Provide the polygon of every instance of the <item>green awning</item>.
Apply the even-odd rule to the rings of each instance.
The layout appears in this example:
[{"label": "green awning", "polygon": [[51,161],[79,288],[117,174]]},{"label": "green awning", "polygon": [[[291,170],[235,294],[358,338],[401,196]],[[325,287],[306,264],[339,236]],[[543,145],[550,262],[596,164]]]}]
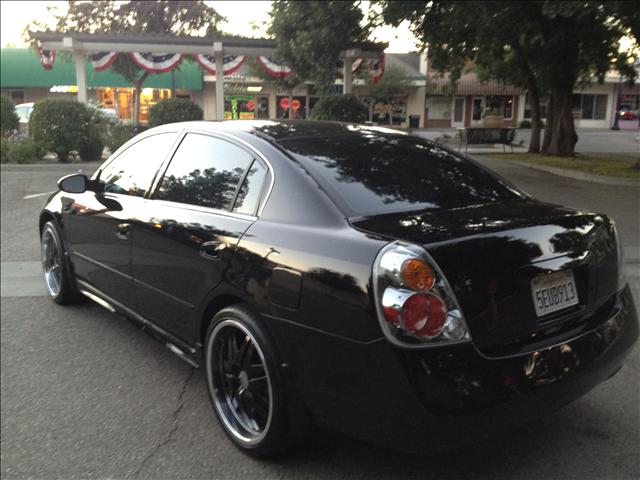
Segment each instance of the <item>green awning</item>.
[{"label": "green awning", "polygon": [[[0,84],[1,88],[32,87],[50,87],[56,85],[76,85],[74,61],[66,55],[59,54],[51,70],[45,70],[41,65],[38,56],[34,49],[22,48],[1,48],[0,53]],[[175,72],[175,88],[195,90],[202,90],[203,86],[202,70],[196,63],[185,59]],[[88,59],[85,66],[87,74],[88,87],[130,87],[133,85],[128,82],[119,74],[110,69],[102,72],[95,72]],[[157,88],[172,88],[172,72],[152,75],[144,82],[144,87]]]}]

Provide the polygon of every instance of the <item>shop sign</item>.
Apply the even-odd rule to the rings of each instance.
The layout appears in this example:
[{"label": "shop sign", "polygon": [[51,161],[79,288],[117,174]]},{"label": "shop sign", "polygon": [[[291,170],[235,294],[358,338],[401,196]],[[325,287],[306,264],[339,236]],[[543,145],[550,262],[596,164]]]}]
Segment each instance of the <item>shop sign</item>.
[{"label": "shop sign", "polygon": [[50,93],[77,93],[78,91],[78,86],[76,85],[53,85],[49,90]]}]

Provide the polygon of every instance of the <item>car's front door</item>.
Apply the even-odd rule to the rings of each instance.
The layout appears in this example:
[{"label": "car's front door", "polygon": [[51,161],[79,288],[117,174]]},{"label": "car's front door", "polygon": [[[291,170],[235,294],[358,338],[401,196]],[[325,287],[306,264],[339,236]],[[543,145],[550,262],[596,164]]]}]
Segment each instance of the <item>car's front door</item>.
[{"label": "car's front door", "polygon": [[239,239],[255,219],[262,188],[268,173],[267,167],[248,150],[223,138],[199,133],[186,133],[158,184],[157,189],[133,227],[132,268],[139,312],[160,327],[187,342],[194,343],[198,340],[194,327],[195,312],[205,297],[220,283]]},{"label": "car's front door", "polygon": [[100,179],[104,184],[104,192],[87,192],[64,199],[63,212],[72,264],[77,278],[87,283],[114,300],[130,308],[135,308],[136,304],[131,273],[131,224],[143,207],[144,199],[160,166],[167,156],[178,135],[174,132],[157,134],[143,138],[126,149],[100,170]]}]

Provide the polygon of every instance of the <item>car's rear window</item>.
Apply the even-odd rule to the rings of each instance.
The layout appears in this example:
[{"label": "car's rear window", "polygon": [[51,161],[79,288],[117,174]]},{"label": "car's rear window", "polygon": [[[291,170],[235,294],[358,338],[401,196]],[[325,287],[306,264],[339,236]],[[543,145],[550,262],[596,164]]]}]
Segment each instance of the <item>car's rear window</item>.
[{"label": "car's rear window", "polygon": [[351,135],[292,139],[279,142],[281,146],[294,156],[335,199],[349,216],[360,216],[409,210],[444,209],[498,202],[523,197],[520,193],[483,168],[474,163],[416,137],[401,135],[386,135],[375,132],[363,131]]}]

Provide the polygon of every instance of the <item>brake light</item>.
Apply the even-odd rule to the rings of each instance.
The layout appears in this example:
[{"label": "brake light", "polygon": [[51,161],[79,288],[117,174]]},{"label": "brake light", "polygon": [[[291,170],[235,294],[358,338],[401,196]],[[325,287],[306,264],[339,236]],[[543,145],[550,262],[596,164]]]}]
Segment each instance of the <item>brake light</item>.
[{"label": "brake light", "polygon": [[402,244],[397,242],[388,245],[380,252],[374,265],[374,293],[379,320],[387,338],[395,344],[406,347],[417,347],[447,343],[458,343],[471,340],[466,323],[451,287],[437,265],[425,250],[418,246]]}]

